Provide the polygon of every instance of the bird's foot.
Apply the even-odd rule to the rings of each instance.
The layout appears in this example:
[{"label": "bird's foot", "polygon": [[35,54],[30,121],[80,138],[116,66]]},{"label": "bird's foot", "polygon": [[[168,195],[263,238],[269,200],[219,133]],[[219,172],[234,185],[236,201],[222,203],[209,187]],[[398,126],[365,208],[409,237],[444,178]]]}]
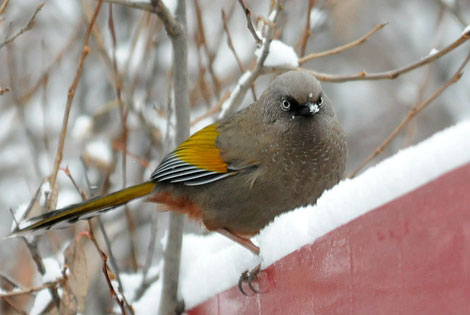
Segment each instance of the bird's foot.
[{"label": "bird's foot", "polygon": [[253,270],[249,271],[248,270],[242,273],[239,279],[238,286],[239,289],[242,294],[246,296],[251,296],[243,289],[243,284],[246,282],[249,288],[253,293],[254,294],[259,294],[260,292],[259,290],[254,287],[253,282],[254,281],[258,279],[258,275],[261,269],[261,264],[258,264]]}]

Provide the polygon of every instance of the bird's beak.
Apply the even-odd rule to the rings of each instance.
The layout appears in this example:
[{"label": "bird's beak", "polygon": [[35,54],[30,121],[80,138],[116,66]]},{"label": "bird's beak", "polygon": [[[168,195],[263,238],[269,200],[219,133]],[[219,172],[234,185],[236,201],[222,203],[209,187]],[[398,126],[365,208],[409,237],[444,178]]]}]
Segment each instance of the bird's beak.
[{"label": "bird's beak", "polygon": [[313,102],[307,102],[299,109],[298,113],[303,116],[312,116],[319,112],[320,110],[320,106],[317,104]]}]

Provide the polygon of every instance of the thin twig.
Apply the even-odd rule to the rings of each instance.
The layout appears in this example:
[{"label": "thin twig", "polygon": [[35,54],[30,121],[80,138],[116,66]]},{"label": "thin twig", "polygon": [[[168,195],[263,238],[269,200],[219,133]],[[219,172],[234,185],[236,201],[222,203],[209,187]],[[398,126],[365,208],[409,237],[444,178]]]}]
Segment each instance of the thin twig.
[{"label": "thin twig", "polygon": [[438,0],[439,3],[444,7],[459,21],[461,25],[465,27],[467,24],[468,26],[468,20],[466,20],[458,9],[458,5],[457,1],[450,1]]},{"label": "thin twig", "polygon": [[232,38],[228,27],[227,18],[225,13],[223,9],[221,10],[222,14],[223,26],[225,31],[227,35],[227,43],[235,58],[241,72],[244,73],[246,70],[245,66],[244,66],[239,57],[237,53],[233,44]]},{"label": "thin twig", "polygon": [[238,0],[245,14],[247,21],[247,26],[253,37],[258,45],[261,44],[261,40],[257,34],[254,28],[251,18],[251,12],[247,7],[244,0]]},{"label": "thin twig", "polygon": [[216,104],[212,107],[206,112],[200,116],[191,121],[191,126],[192,126],[206,118],[219,112],[222,105],[230,96],[230,92],[228,91],[227,90],[223,97],[219,100],[217,104]]},{"label": "thin twig", "polygon": [[76,88],[79,82],[83,68],[83,66],[85,59],[91,50],[88,44],[89,39],[92,29],[102,5],[103,0],[99,0],[95,10],[94,14],[90,23],[87,27],[82,53],[80,57],[79,63],[73,82],[68,90],[68,94],[66,107],[61,131],[54,165],[54,169],[50,179],[51,188],[55,190],[55,186],[58,172],[63,156],[63,150],[65,142],[65,137],[67,132],[68,120]]},{"label": "thin twig", "polygon": [[12,297],[29,294],[32,293],[43,290],[43,289],[56,288],[58,286],[63,284],[64,280],[63,278],[59,278],[54,281],[50,282],[46,282],[38,286],[25,289],[19,289],[8,292],[2,293],[0,293],[0,299],[3,298]]},{"label": "thin twig", "polygon": [[470,51],[469,53],[463,62],[455,73],[450,80],[449,80],[442,86],[432,94],[429,98],[410,109],[407,115],[399,124],[382,143],[378,146],[376,150],[372,153],[362,162],[358,168],[349,175],[349,178],[352,178],[357,175],[358,172],[374,158],[381,153],[384,149],[395,137],[409,121],[429,105],[433,101],[438,97],[450,86],[459,80],[463,73],[464,68],[470,60]]},{"label": "thin twig", "polygon": [[370,31],[369,32],[358,39],[349,43],[329,50],[317,53],[312,53],[299,59],[299,64],[302,64],[310,60],[321,57],[333,55],[339,53],[343,51],[362,44],[369,38],[373,35],[378,31],[385,27],[388,24],[387,23],[381,24],[380,24],[375,27]]},{"label": "thin twig", "polygon": [[76,38],[81,30],[77,25],[73,34],[69,38],[66,42],[66,44],[62,47],[54,58],[52,62],[41,75],[34,85],[21,96],[18,99],[18,103],[22,104],[26,103],[39,89],[48,78],[52,70],[58,65],[62,58],[65,54],[70,52],[70,47],[76,42]]},{"label": "thin twig", "polygon": [[[124,300],[120,298],[114,289],[110,276],[111,271],[108,266],[107,262],[108,258],[106,254],[101,249],[98,244],[93,231],[90,220],[88,220],[89,228],[89,238],[91,239],[102,259],[103,267],[102,265],[102,270],[112,297],[120,307],[122,314],[127,314],[126,308]],[[126,303],[130,308],[133,311],[132,307]]]},{"label": "thin twig", "polygon": [[33,27],[35,18],[38,13],[42,8],[45,4],[45,2],[44,2],[39,5],[36,8],[32,16],[26,25],[22,28],[14,35],[5,40],[4,42],[0,43],[0,49],[12,42],[18,37]]},{"label": "thin twig", "polygon": [[[39,253],[37,246],[37,238],[33,239],[31,242],[25,237],[21,237],[28,249],[36,265],[38,271],[43,277],[46,272],[46,269],[43,262],[42,258]],[[38,205],[41,195],[41,190],[42,184],[37,190],[34,197],[30,202],[27,209],[24,214],[25,216],[30,212],[32,208]],[[48,289],[50,293],[55,306],[59,309],[60,307],[60,297],[56,287],[49,287]],[[18,230],[18,222],[12,210],[9,210],[12,212],[12,216],[16,226],[15,229]]]},{"label": "thin twig", "polygon": [[206,37],[205,32],[204,25],[204,21],[199,3],[200,2],[196,0],[194,3],[196,11],[196,15],[198,28],[199,32],[198,33],[200,36],[200,40],[208,59],[207,66],[211,78],[214,86],[214,93],[216,98],[220,98],[220,81],[215,73],[213,65],[214,59],[210,57],[214,55],[209,48]]},{"label": "thin twig", "polygon": [[312,33],[311,30],[310,23],[310,19],[312,10],[315,5],[316,0],[309,0],[307,12],[307,17],[305,27],[302,36],[299,41],[300,41],[300,53],[299,55],[303,57],[305,54],[305,52],[308,40]]},{"label": "thin twig", "polygon": [[81,196],[83,201],[87,199],[87,195],[86,194],[78,185],[74,179],[67,165],[65,168],[61,168],[66,175],[71,181],[74,187]]},{"label": "thin twig", "polygon": [[[259,76],[263,73],[264,67],[264,63],[269,53],[269,48],[273,38],[274,32],[274,28],[267,23],[268,30],[267,34],[262,43],[260,55],[253,70],[244,74],[240,79],[237,85],[234,89],[230,97],[227,101],[223,106],[220,116],[223,117],[231,113],[236,111],[239,107],[245,96],[247,91],[252,85]],[[283,0],[277,0],[277,6],[271,14],[272,18],[271,22],[274,26],[276,22],[283,5],[282,6]]]},{"label": "thin twig", "polygon": [[[105,242],[108,252],[110,261],[113,268],[115,277],[118,284],[118,289],[121,294],[122,298],[117,297],[114,291],[114,287],[110,288],[111,292],[111,296],[117,301],[120,306],[121,304],[129,310],[133,314],[134,312],[132,306],[128,303],[126,297],[125,299],[124,291],[120,275],[119,267],[115,258],[113,254],[110,240],[102,222],[101,217],[97,216],[97,220]],[[107,262],[108,256],[104,252],[99,246],[95,237],[93,229],[92,230],[91,220],[87,220],[89,227],[89,235],[88,235],[93,242],[97,250],[101,255],[103,259],[103,263],[108,271],[109,271],[109,267],[107,266]],[[85,178],[87,185],[89,194],[92,196],[91,188],[91,184],[89,179],[85,161],[81,159],[84,170]],[[82,199],[86,201],[86,196],[82,193]],[[108,277],[108,273],[105,273],[105,276]],[[77,187],[78,191],[82,190]],[[103,255],[107,257],[104,259]]]},{"label": "thin twig", "polygon": [[9,3],[9,0],[5,0],[0,7],[0,14],[3,14],[7,7]]},{"label": "thin twig", "polygon": [[[225,31],[227,35],[227,42],[229,47],[233,54],[240,69],[241,73],[245,73],[246,72],[246,68],[245,67],[241,61],[235,49],[230,32],[228,26],[228,20],[226,15],[223,9],[222,10],[222,14],[223,26]],[[255,99],[256,101],[256,95],[253,84],[252,86],[251,84],[251,89],[254,101]]]},{"label": "thin twig", "polygon": [[139,9],[145,11],[153,13],[157,12],[155,8],[149,3],[145,1],[139,2],[135,1],[123,0],[104,0],[104,2],[108,3],[112,3],[120,5],[131,8]]},{"label": "thin twig", "polygon": [[303,70],[312,73],[318,80],[332,82],[342,82],[362,80],[373,80],[394,79],[403,74],[435,61],[436,60],[452,51],[470,39],[470,31],[464,34],[463,34],[455,41],[446,47],[434,54],[430,54],[421,60],[400,68],[383,72],[373,73],[359,72],[361,73],[350,75],[334,75],[322,73],[302,68],[297,68],[297,70]]},{"label": "thin twig", "polygon": [[154,8],[157,15],[160,19],[164,25],[166,31],[172,38],[178,36],[183,32],[182,27],[164,4],[162,0],[151,0],[151,4]]}]

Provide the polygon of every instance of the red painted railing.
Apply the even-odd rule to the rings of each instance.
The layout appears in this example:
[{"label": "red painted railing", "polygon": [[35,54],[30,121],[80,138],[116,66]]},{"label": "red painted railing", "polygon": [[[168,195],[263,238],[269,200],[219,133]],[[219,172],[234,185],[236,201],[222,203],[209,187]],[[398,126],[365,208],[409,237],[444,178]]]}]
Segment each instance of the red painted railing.
[{"label": "red painted railing", "polygon": [[467,164],[389,203],[354,220],[282,259],[260,273],[257,285],[262,293],[247,297],[241,294],[236,286],[217,295],[188,311],[189,315],[210,314],[470,314],[470,165]]}]

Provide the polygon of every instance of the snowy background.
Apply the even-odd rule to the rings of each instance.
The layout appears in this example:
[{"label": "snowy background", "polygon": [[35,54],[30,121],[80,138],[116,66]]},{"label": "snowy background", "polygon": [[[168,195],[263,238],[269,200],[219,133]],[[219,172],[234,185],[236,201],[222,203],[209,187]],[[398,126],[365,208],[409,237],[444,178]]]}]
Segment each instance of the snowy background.
[{"label": "snowy background", "polygon": [[[174,124],[171,94],[171,44],[157,16],[113,4],[113,16],[116,38],[115,51],[108,23],[109,7],[106,3],[101,10],[95,31],[90,40],[91,53],[87,57],[71,111],[62,167],[67,168],[78,186],[90,196],[145,181],[164,154],[173,148]],[[71,1],[49,0],[37,14],[33,27],[0,50],[0,137],[0,237],[10,232],[12,218],[9,209],[25,208],[42,182],[52,171],[69,87],[75,75],[88,21],[96,5],[95,0]],[[317,1],[313,10],[308,12],[308,1],[289,0],[279,18],[275,38],[283,42],[272,43],[278,54],[266,62],[293,64],[291,46],[297,55],[301,55],[301,37],[309,13],[312,33],[306,46],[305,54],[327,50],[357,39],[381,22],[389,24],[363,44],[335,55],[306,62],[302,67],[331,74],[352,74],[364,71],[371,73],[394,69],[417,61],[457,40],[470,20],[470,5],[468,1],[378,0]],[[467,43],[437,61],[392,80],[322,83],[348,136],[349,156],[346,176],[356,169],[392,131],[414,106],[427,98],[453,75],[469,50]],[[188,29],[192,132],[213,121],[219,114],[218,110],[202,119],[198,119],[216,106],[228,91],[233,91],[242,73],[227,43],[227,35],[223,28],[221,9],[225,11],[234,47],[245,68],[250,70],[256,60],[256,45],[246,26],[246,19],[237,1],[188,1]],[[144,298],[155,301],[155,287],[158,283],[162,239],[165,234],[167,214],[155,212],[155,205],[135,202],[127,206],[130,211],[119,210],[102,216],[123,281],[125,297],[138,308],[145,307]],[[81,223],[69,229],[48,234],[39,240],[38,247],[47,269],[44,276],[39,275],[29,252],[22,241],[13,239],[0,242],[0,288],[8,289],[4,276],[28,289],[61,277],[65,249],[87,225]],[[417,143],[438,131],[470,117],[470,76],[466,74],[406,125],[403,130],[368,167],[406,147]],[[247,251],[217,236],[210,236],[213,241],[206,243],[200,241],[201,228],[187,222],[184,254],[182,272],[183,296],[189,298],[194,279],[184,264],[214,252],[223,257],[239,256],[241,263],[222,271],[232,275],[258,263]],[[79,286],[88,288],[84,297],[85,313],[105,313],[116,308],[101,270],[101,260],[91,242],[81,240],[86,257],[87,275]],[[0,44],[21,30],[29,21],[39,2],[31,0],[0,1],[0,11]],[[0,300],[0,314],[13,314],[11,304],[27,312],[40,312],[50,301],[48,289],[35,294]],[[82,200],[80,195],[64,171],[59,171],[58,207]],[[123,82],[122,99],[128,111],[126,122],[122,123],[113,77],[112,57],[114,53]],[[268,17],[270,1],[247,1],[256,25],[257,16]],[[274,74],[266,74],[256,80],[255,93],[258,97]],[[231,277],[214,278],[223,288],[233,284]],[[249,90],[242,104],[247,105],[253,101],[253,93]],[[262,238],[270,232],[271,226],[260,237],[261,251],[267,247]],[[264,251],[265,263],[273,259]],[[103,244],[99,229],[95,229],[99,241]],[[122,151],[127,151],[124,168]]]}]

